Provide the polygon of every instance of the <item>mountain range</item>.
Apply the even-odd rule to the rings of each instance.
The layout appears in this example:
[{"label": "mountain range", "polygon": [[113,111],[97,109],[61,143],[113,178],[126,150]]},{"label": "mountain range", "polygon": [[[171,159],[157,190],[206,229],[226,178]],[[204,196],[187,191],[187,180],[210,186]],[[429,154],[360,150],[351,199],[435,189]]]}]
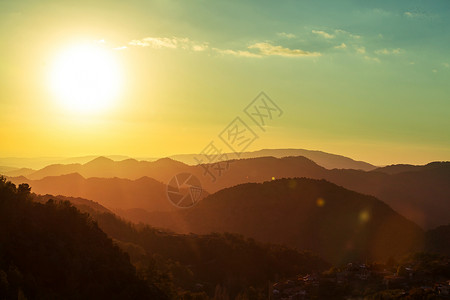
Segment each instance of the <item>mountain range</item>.
[{"label": "mountain range", "polygon": [[[369,163],[361,161],[356,161],[348,157],[324,152],[316,150],[296,149],[262,149],[257,151],[236,153],[226,153],[223,155],[229,159],[226,160],[239,159],[243,159],[263,157],[271,157],[280,158],[292,156],[303,156],[313,161],[317,164],[327,169],[352,169],[368,171],[378,168],[377,167]],[[199,162],[195,160],[202,157],[198,154],[184,154],[182,155],[177,155],[169,156],[169,158],[191,165],[195,165]]]},{"label": "mountain range", "polygon": [[[118,191],[108,199],[99,195],[92,196],[92,193],[73,193],[74,189],[71,185],[79,186],[83,178],[78,178],[74,175],[57,179],[58,175],[77,172],[85,178],[94,177],[106,177],[101,182],[105,187],[109,185],[114,186],[119,180],[110,177],[128,178],[134,181],[142,177],[150,177],[142,181],[153,178],[161,183],[153,195],[147,194],[143,197],[154,197],[153,202],[164,202],[163,184],[167,183],[174,175],[181,173],[190,173],[195,175],[202,183],[203,188],[210,194],[225,188],[248,182],[262,182],[280,178],[308,177],[306,178],[324,179],[354,191],[374,196],[385,202],[409,219],[415,222],[424,228],[431,228],[450,223],[450,187],[450,162],[434,162],[423,166],[395,165],[379,168],[369,171],[345,169],[335,169],[329,170],[304,157],[286,157],[282,158],[264,157],[249,159],[232,160],[215,164],[206,164],[195,166],[191,166],[167,158],[158,160],[154,162],[127,160],[117,162],[103,157],[99,157],[85,164],[51,165],[27,176],[27,178],[39,178],[54,176],[41,181],[18,178],[11,178],[13,182],[26,181],[41,193],[48,193],[87,197],[100,202],[111,208],[145,208],[149,210],[159,210],[169,208],[163,205],[143,205],[144,201],[139,200],[142,205],[137,205],[137,200],[128,200],[134,197],[143,198],[138,193],[134,193],[132,197]],[[220,175],[216,168],[221,165],[222,169]],[[74,183],[61,184],[68,180]],[[130,204],[121,204],[121,202],[130,201]],[[111,200],[122,196],[126,198]],[[52,187],[46,191],[45,186]],[[158,185],[153,182],[152,187]]]},{"label": "mountain range", "polygon": [[[328,153],[322,151],[301,149],[263,149],[258,151],[248,152],[243,152],[238,154],[234,153],[225,153],[225,157],[229,159],[233,159],[254,158],[258,157],[271,156],[279,158],[289,156],[304,156],[314,161],[318,164],[329,169],[337,168],[369,170],[375,169],[376,167],[368,163],[361,161],[356,161],[345,156]],[[80,165],[85,164],[99,157],[99,156],[90,155],[86,156],[61,158],[63,157],[45,157],[29,158],[7,157],[0,158],[0,173],[9,176],[26,176],[49,165]],[[167,157],[190,165],[196,165],[198,160],[194,159],[200,155],[196,154],[182,154],[169,156]],[[122,155],[108,155],[104,157],[114,161],[120,161],[132,159],[131,157]],[[144,158],[136,158],[134,160],[152,162],[161,158],[149,157]],[[33,179],[39,179],[36,175]],[[61,175],[59,174],[47,174],[50,175]],[[78,171],[72,171],[71,173]]]}]

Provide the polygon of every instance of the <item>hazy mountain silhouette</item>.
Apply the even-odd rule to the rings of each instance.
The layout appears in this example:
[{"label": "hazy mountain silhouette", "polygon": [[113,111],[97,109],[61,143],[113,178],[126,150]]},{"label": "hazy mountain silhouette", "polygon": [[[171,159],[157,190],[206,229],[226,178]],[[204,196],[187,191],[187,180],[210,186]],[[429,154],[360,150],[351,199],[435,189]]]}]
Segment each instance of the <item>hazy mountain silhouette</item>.
[{"label": "hazy mountain silhouette", "polygon": [[[103,157],[88,156],[60,159],[56,159],[45,160],[45,162],[49,162],[47,166],[31,175],[31,172],[25,169],[21,172],[18,171],[12,174],[3,173],[8,176],[28,176],[32,179],[39,179],[48,176],[54,176],[67,174],[77,172],[86,177],[122,177],[132,179],[136,179],[143,176],[150,176],[148,168],[152,168],[151,162],[158,161],[158,159],[150,158],[132,166],[136,169],[123,173],[122,166],[127,163],[131,165],[131,162],[137,162],[137,160],[123,156],[117,156]],[[278,158],[293,156],[303,156],[328,169],[349,169],[372,170],[377,168],[367,162],[357,161],[347,157],[314,150],[296,149],[263,149],[257,151],[240,153],[239,157],[234,153],[226,153],[228,159],[242,159],[272,156]],[[196,165],[198,162],[194,159],[200,155],[196,154],[186,154],[184,155],[173,155],[168,158],[190,165]],[[104,171],[95,168],[101,166],[101,160],[108,169]],[[29,164],[28,160],[23,159],[23,165]],[[82,166],[91,165],[90,169],[86,170]],[[20,159],[15,159],[14,164],[20,163]],[[109,158],[109,162],[106,162],[105,158]],[[114,162],[119,162],[122,164],[114,164]],[[91,162],[97,162],[92,165]],[[5,158],[5,162],[9,161]]]},{"label": "hazy mountain silhouette", "polygon": [[189,169],[189,166],[177,161],[166,158],[160,159],[153,162],[145,161],[138,161],[134,159],[128,159],[120,161],[115,161],[105,157],[98,157],[84,164],[60,164],[50,165],[27,176],[27,178],[34,179],[41,179],[48,176],[53,176],[64,175],[74,173],[78,173],[84,177],[98,177],[111,178],[116,177],[132,179],[137,179],[146,176],[151,177],[166,182],[176,174],[186,169]]},{"label": "hazy mountain silhouette", "polygon": [[7,171],[2,171],[1,174],[12,177],[21,176],[28,176],[35,172],[36,172],[36,170],[28,168],[12,168],[11,170]]},{"label": "hazy mountain silhouette", "polygon": [[[89,156],[71,157],[9,157],[0,157],[0,165],[5,166],[16,168],[16,169],[23,168],[40,169],[52,164],[83,164],[95,159],[99,155],[87,155]],[[126,159],[130,157],[120,155],[106,155],[105,157],[109,158],[116,161]]]},{"label": "hazy mountain silhouette", "polygon": [[[369,171],[377,167],[362,161],[356,161],[345,156],[328,153],[322,151],[301,149],[263,149],[257,151],[247,152],[243,152],[238,156],[234,153],[227,153],[228,159],[238,159],[253,158],[271,156],[279,158],[290,156],[303,156],[308,158],[320,165],[328,169],[338,168],[341,169],[359,169]],[[12,157],[8,158],[0,158],[0,165],[8,167],[0,167],[0,173],[10,176],[28,175],[28,173],[5,174],[4,172],[12,171],[14,169],[24,168],[29,169],[41,169],[51,165],[84,164],[96,159],[99,156],[89,155],[90,156],[72,157],[64,158],[58,157],[16,158]],[[200,154],[182,154],[178,155],[169,156],[169,158],[182,162],[189,165],[197,165],[195,157],[199,158]],[[53,172],[46,173],[42,175],[37,174],[33,179],[39,179],[46,176],[54,176],[78,172],[83,175],[88,175],[75,168],[70,169],[63,169],[59,172],[52,168]],[[121,161],[134,159],[127,156],[118,155],[103,156],[114,161]],[[135,158],[140,161],[151,162],[158,160],[158,158],[150,157],[145,158]],[[96,176],[99,177],[125,177],[110,174],[107,176],[101,176],[97,174],[88,177]],[[142,174],[126,178],[135,179],[149,174]]]},{"label": "hazy mountain silhouette", "polygon": [[[324,168],[331,169],[337,168],[340,169],[358,169],[368,171],[377,168],[375,166],[363,161],[356,161],[350,158],[340,155],[333,154],[315,150],[297,149],[264,149],[256,151],[248,152],[243,152],[238,155],[234,153],[226,153],[227,159],[242,159],[263,157],[267,157],[269,156],[279,158],[293,156],[303,156],[313,161]],[[198,163],[194,157],[201,158],[201,155],[195,154],[185,154],[183,155],[177,155],[169,156],[169,158],[191,165],[195,165]]]},{"label": "hazy mountain silhouette", "polygon": [[401,164],[391,165],[383,167],[377,168],[372,171],[376,172],[380,172],[392,175],[407,172],[421,171],[432,170],[438,168],[442,168],[449,167],[450,163],[448,162],[434,162],[424,165],[417,165]]},{"label": "hazy mountain silhouette", "polygon": [[391,256],[398,256],[413,250],[421,249],[423,233],[419,227],[394,211],[389,206],[375,198],[350,191],[323,180],[298,178],[277,180],[260,184],[250,183],[228,188],[209,196],[193,208],[169,213],[153,213],[148,220],[148,224],[172,229],[178,232],[192,232],[202,234],[213,232],[234,232],[263,241],[290,245],[302,249],[312,250],[328,260],[335,263],[355,260],[376,259],[386,259]]},{"label": "hazy mountain silhouette", "polygon": [[82,197],[96,201],[109,208],[120,209],[140,208],[151,211],[168,210],[174,209],[174,206],[169,202],[166,192],[166,185],[148,177],[143,177],[139,179],[135,180],[116,178],[90,178],[86,179],[76,172],[72,174],[57,176],[51,176],[38,180],[29,180],[23,177],[9,178],[13,183],[27,183],[32,187],[34,192],[41,194],[50,194],[77,197]]},{"label": "hazy mountain silhouette", "polygon": [[[378,198],[384,201],[403,215],[412,220],[424,228],[432,228],[450,223],[450,186],[450,162],[434,162],[423,166],[415,166],[412,171],[402,172],[395,172],[391,175],[377,171],[363,173],[349,170],[332,170],[322,177],[330,181],[355,191],[376,196]],[[391,166],[390,171],[396,168]]]},{"label": "hazy mountain silhouette", "polygon": [[[450,216],[447,212],[450,208],[450,162],[437,162],[422,166],[391,166],[367,172],[361,170],[339,169],[329,170],[304,157],[287,157],[281,158],[261,157],[250,159],[231,160],[220,164],[223,169],[220,176],[217,170],[218,164],[207,164],[196,166],[190,166],[167,158],[158,160],[154,162],[138,161],[131,159],[118,162],[103,158],[98,158],[83,165],[76,164],[70,165],[52,165],[31,174],[29,178],[40,178],[44,176],[66,174],[77,172],[85,177],[116,177],[136,179],[146,175],[166,184],[176,174],[187,172],[193,174],[201,180],[203,187],[208,193],[213,193],[227,187],[248,182],[262,182],[274,179],[289,177],[305,177],[317,179],[325,179],[329,181],[358,192],[375,196],[408,218],[425,228],[431,228],[450,223]],[[72,196],[81,196],[65,192],[61,189],[61,194]],[[41,193],[54,193],[39,189]],[[144,208],[138,206],[129,208]],[[415,170],[406,172],[403,170]]]},{"label": "hazy mountain silhouette", "polygon": [[0,166],[0,173],[5,174],[3,173],[14,171],[20,169],[16,167],[2,166]]}]

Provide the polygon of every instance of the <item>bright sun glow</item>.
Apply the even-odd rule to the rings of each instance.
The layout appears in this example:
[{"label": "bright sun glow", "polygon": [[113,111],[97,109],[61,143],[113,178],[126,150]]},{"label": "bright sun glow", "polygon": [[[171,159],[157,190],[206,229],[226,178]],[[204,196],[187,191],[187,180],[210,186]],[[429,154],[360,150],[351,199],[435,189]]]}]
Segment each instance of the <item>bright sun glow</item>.
[{"label": "bright sun glow", "polygon": [[69,109],[73,111],[84,112],[97,112],[108,108],[119,95],[122,81],[121,74],[117,61],[110,50],[103,48],[99,45],[80,45],[66,50],[57,58],[51,70],[50,85],[57,98]]}]

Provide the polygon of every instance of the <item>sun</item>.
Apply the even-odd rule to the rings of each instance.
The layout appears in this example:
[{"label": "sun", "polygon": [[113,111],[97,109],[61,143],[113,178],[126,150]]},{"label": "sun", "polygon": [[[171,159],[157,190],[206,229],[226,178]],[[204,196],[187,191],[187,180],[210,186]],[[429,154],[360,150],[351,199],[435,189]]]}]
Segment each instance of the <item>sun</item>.
[{"label": "sun", "polygon": [[107,49],[101,45],[91,44],[85,44],[71,47],[62,51],[55,60],[50,73],[50,86],[57,99],[67,108],[74,112],[79,112],[90,113],[104,110],[111,106],[118,97],[122,86],[122,79],[118,62],[111,50]]}]

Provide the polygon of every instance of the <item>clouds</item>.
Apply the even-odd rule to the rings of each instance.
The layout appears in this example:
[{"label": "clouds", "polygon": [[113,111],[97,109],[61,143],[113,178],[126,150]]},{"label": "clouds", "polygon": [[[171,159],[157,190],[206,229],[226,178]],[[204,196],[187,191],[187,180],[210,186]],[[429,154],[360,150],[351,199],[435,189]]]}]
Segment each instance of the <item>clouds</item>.
[{"label": "clouds", "polygon": [[365,55],[364,58],[365,60],[379,63],[382,61],[377,57],[373,57]]},{"label": "clouds", "polygon": [[436,18],[436,16],[432,14],[422,11],[416,10],[412,10],[414,11],[406,11],[402,14],[406,17],[412,19],[431,19]]},{"label": "clouds", "polygon": [[258,58],[271,56],[292,57],[316,57],[321,56],[321,53],[302,50],[300,49],[293,49],[284,47],[280,45],[274,45],[268,42],[254,43],[246,48],[253,50],[253,52],[246,50],[240,50],[222,49],[214,48],[212,49],[221,54],[231,55],[235,56],[246,57]]},{"label": "clouds", "polygon": [[[223,55],[230,55],[239,57],[254,58],[258,58],[270,56],[293,57],[316,57],[321,56],[322,53],[295,48],[294,49],[285,47],[281,45],[266,41],[254,43],[243,49],[224,49],[216,47],[210,47],[208,42],[195,42],[188,38],[170,37],[144,37],[146,38],[131,40],[128,44],[128,46],[139,47],[148,47],[154,49],[180,49],[194,51],[194,52],[207,51],[214,52]],[[282,32],[277,34],[279,36],[290,39],[295,38],[294,34]],[[127,46],[114,48],[117,50],[127,49]]]},{"label": "clouds", "polygon": [[408,17],[412,17],[411,18],[416,16],[416,14],[412,12],[407,11],[403,13],[405,14],[404,15]]},{"label": "clouds", "polygon": [[137,40],[131,40],[128,44],[132,46],[145,47],[150,47],[156,49],[168,48],[171,49],[180,49],[198,51],[205,51],[209,47],[207,43],[199,43],[192,41],[188,38],[170,37],[172,38],[162,37],[147,37]]},{"label": "clouds", "polygon": [[356,47],[356,52],[359,54],[365,54],[366,52],[366,48],[363,46],[359,46],[361,47]]},{"label": "clouds", "polygon": [[322,55],[318,52],[312,52],[299,49],[292,49],[288,48],[278,45],[273,45],[264,41],[263,43],[256,43],[248,47],[250,49],[258,49],[261,54],[265,56],[273,56],[296,57],[317,57]]},{"label": "clouds", "polygon": [[231,55],[235,56],[242,57],[259,58],[263,56],[262,55],[254,53],[244,50],[238,50],[224,49],[214,48],[212,49],[218,53],[225,55]]},{"label": "clouds", "polygon": [[[178,40],[177,38],[161,38],[151,37],[147,37],[140,40],[133,40],[129,42],[129,45],[136,46],[157,48],[177,48]],[[182,39],[184,43],[186,39]]]},{"label": "clouds", "polygon": [[381,49],[374,51],[375,54],[382,55],[388,55],[395,54],[393,55],[401,54],[403,52],[402,49],[399,48],[393,49],[388,50],[390,49],[383,48],[385,49]]},{"label": "clouds", "polygon": [[336,29],[335,32],[336,35],[346,36],[353,39],[359,39],[362,37],[359,35],[350,33],[350,32],[340,29]]},{"label": "clouds", "polygon": [[336,49],[346,49],[347,47],[347,45],[345,43],[341,43],[341,44],[334,47]]},{"label": "clouds", "polygon": [[331,39],[335,38],[335,36],[324,31],[320,30],[312,30],[312,33],[316,34],[326,39]]},{"label": "clouds", "polygon": [[281,37],[289,39],[292,39],[296,37],[296,35],[291,33],[281,32],[276,34],[280,37]]},{"label": "clouds", "polygon": [[195,52],[203,52],[209,55],[231,56],[243,58],[258,59],[266,57],[307,58],[317,58],[326,55],[352,55],[368,61],[380,63],[384,57],[403,54],[405,51],[399,48],[391,48],[373,45],[374,41],[378,44],[381,40],[373,37],[365,37],[340,29],[331,29],[329,28],[324,30],[305,28],[303,34],[299,33],[292,33],[285,31],[276,33],[272,36],[273,40],[255,41],[252,43],[231,48],[224,46],[210,45],[210,42],[201,42],[193,40],[187,37],[153,37],[151,36],[140,39],[131,40],[126,46],[114,48],[117,50],[123,50],[138,47],[143,48],[177,50],[181,50]]}]

